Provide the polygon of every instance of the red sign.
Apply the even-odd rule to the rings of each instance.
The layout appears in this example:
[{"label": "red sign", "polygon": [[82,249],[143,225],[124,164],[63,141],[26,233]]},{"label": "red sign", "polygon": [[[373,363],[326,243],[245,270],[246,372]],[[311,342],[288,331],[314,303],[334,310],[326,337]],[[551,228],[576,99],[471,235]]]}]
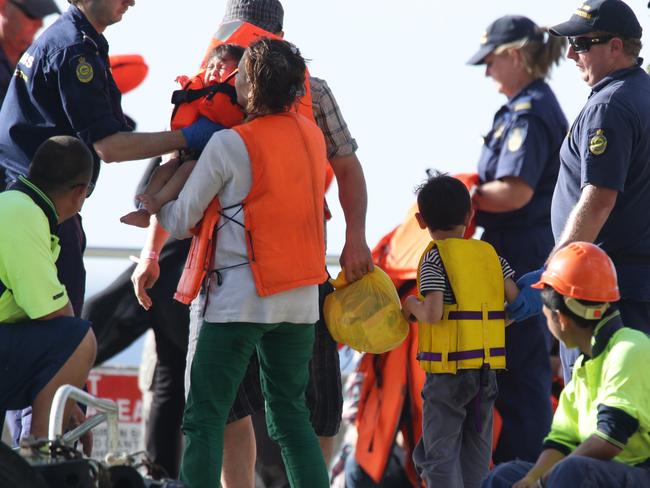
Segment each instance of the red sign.
[{"label": "red sign", "polygon": [[115,401],[118,405],[119,412],[118,417],[119,423],[140,423],[142,420],[142,395],[138,385],[138,373],[136,368],[107,368],[103,367],[93,369],[90,374],[87,382],[89,393],[100,398],[107,398]]},{"label": "red sign", "polygon": [[[118,406],[119,451],[131,453],[143,450],[142,425],[143,410],[142,394],[138,385],[138,372],[137,368],[98,367],[90,372],[87,384],[89,393],[100,398],[106,398],[115,401]],[[105,423],[94,430],[93,457],[97,459],[103,458],[107,452],[107,429]],[[91,407],[88,412],[90,416],[95,413]]]}]

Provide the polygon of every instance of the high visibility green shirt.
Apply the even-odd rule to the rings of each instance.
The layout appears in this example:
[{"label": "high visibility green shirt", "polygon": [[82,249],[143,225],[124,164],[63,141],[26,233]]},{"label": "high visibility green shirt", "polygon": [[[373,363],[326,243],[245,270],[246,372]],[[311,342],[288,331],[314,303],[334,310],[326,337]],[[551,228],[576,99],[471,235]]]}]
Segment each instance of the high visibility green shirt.
[{"label": "high visibility green shirt", "polygon": [[598,323],[592,341],[592,358],[581,355],[575,363],[571,381],[566,385],[560,397],[559,405],[554,416],[550,433],[544,442],[544,447],[558,449],[567,455],[588,438],[594,434],[624,450],[614,459],[632,466],[650,460],[650,339],[646,334],[623,326],[620,315],[617,310]]},{"label": "high visibility green shirt", "polygon": [[65,288],[58,279],[55,263],[60,251],[59,239],[53,234],[58,223],[58,217],[53,203],[43,192],[26,178],[20,177],[15,189],[10,189],[0,194],[0,323],[11,323],[42,317],[62,308],[68,301]]}]

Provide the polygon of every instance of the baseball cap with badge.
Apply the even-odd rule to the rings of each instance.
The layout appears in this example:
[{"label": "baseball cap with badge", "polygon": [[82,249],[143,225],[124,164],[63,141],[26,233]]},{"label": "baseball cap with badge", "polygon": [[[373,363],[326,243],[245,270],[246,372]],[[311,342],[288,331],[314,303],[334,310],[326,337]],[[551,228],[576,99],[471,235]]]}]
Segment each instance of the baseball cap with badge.
[{"label": "baseball cap with badge", "polygon": [[12,4],[24,14],[31,19],[41,19],[51,14],[60,13],[59,8],[53,0],[8,0]]},{"label": "baseball cap with badge", "polygon": [[595,32],[605,32],[628,38],[640,39],[642,35],[642,29],[632,9],[622,0],[585,0],[576,10],[569,20],[563,23],[556,25],[549,29],[551,33],[558,36],[573,37]]},{"label": "baseball cap with badge", "polygon": [[277,0],[227,0],[225,12],[222,22],[224,23],[237,20],[248,22],[269,32],[274,33],[282,32],[283,26],[283,20],[284,12],[281,3]]},{"label": "baseball cap with badge", "polygon": [[484,59],[491,53],[500,46],[518,41],[543,38],[543,33],[533,21],[527,17],[514,15],[508,15],[499,18],[490,24],[481,38],[481,46],[477,52],[466,62],[470,65],[479,65],[484,63]]}]

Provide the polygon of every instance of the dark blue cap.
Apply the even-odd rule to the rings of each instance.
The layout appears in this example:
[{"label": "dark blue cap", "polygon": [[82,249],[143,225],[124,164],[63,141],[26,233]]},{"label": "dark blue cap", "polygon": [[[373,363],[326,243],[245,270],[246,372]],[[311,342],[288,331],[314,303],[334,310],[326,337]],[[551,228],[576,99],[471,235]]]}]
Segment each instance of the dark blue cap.
[{"label": "dark blue cap", "polygon": [[624,37],[640,39],[642,35],[642,29],[632,9],[624,2],[620,0],[585,0],[576,10],[568,21],[552,27],[550,31],[553,35],[572,37],[594,32],[605,32],[614,34]]},{"label": "dark blue cap", "polygon": [[48,15],[61,12],[53,0],[11,0],[11,3],[18,6],[25,14],[34,19],[41,19]]},{"label": "dark blue cap", "polygon": [[526,39],[541,38],[541,35],[536,24],[530,19],[524,16],[508,15],[496,20],[487,27],[486,31],[481,38],[481,46],[477,52],[468,60],[467,64],[474,65],[483,64],[485,57],[487,56],[499,46],[513,42]]}]

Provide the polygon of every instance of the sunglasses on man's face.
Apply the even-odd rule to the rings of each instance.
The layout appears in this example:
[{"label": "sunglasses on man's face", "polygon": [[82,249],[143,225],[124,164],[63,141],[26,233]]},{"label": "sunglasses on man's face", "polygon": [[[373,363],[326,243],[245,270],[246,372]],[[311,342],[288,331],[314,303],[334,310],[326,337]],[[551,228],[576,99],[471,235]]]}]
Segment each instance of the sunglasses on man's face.
[{"label": "sunglasses on man's face", "polygon": [[600,36],[598,37],[568,37],[568,41],[571,47],[575,53],[585,53],[589,51],[593,45],[603,44],[608,42],[616,36]]}]

